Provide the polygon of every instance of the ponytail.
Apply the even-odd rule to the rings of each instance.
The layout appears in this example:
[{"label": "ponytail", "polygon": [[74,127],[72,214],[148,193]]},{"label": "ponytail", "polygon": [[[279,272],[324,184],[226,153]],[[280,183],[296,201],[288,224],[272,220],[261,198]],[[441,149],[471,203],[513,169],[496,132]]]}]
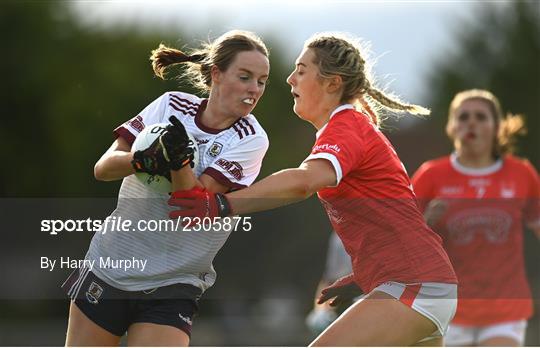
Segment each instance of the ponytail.
[{"label": "ponytail", "polygon": [[524,120],[522,115],[516,114],[512,114],[508,113],[500,122],[497,137],[495,140],[494,149],[494,156],[498,157],[505,154],[513,153],[515,149],[515,144],[517,140],[517,135],[525,135],[527,131]]},{"label": "ponytail", "polygon": [[212,83],[212,67],[216,67],[221,71],[226,71],[233,61],[236,56],[239,52],[256,50],[268,58],[268,51],[262,40],[255,34],[247,31],[233,30],[225,33],[212,42],[203,43],[201,48],[193,51],[189,55],[180,50],[160,44],[158,48],[152,51],[150,58],[155,75],[162,79],[165,79],[165,70],[170,66],[183,63],[187,63],[187,69],[180,75],[176,78],[185,78],[198,89],[205,93],[210,91]]},{"label": "ponytail", "polygon": [[353,101],[355,104],[359,104],[376,126],[382,122],[378,111],[382,108],[400,112],[408,112],[415,115],[430,115],[430,110],[418,105],[402,103],[399,99],[389,96],[371,85],[368,64],[361,54],[362,48],[357,40],[338,33],[319,33],[306,41],[305,47],[313,50],[315,57],[314,63],[318,65],[319,75],[323,78],[329,78],[333,76],[340,76],[343,82],[343,89],[340,102],[345,103]]},{"label": "ponytail", "polygon": [[389,109],[394,110],[405,112],[415,115],[430,115],[430,110],[419,105],[413,104],[409,104],[403,103],[398,100],[387,95],[381,91],[373,87],[369,87],[366,91],[366,94],[373,99],[383,106]]},{"label": "ponytail", "polygon": [[168,47],[161,43],[158,48],[152,51],[150,58],[155,75],[162,79],[165,79],[164,73],[166,68],[169,66],[182,63],[196,63],[200,64],[205,59],[206,55],[203,53],[197,53],[190,55],[188,55],[181,51],[180,50]]}]

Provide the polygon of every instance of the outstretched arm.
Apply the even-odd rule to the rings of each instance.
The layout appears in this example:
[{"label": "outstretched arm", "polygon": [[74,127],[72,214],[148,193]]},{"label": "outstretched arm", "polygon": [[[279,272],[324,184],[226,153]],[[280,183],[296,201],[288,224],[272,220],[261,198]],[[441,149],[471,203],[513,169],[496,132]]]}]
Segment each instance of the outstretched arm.
[{"label": "outstretched arm", "polygon": [[319,190],[336,184],[336,174],[330,162],[324,159],[315,159],[303,163],[299,168],[282,170],[269,176],[249,187],[226,195],[234,214],[243,214],[271,209],[286,205],[306,199]]},{"label": "outstretched arm", "polygon": [[307,198],[322,188],[336,185],[337,179],[335,172],[330,162],[324,159],[315,159],[304,163],[298,168],[285,170],[275,173],[247,188],[227,194],[216,194],[203,189],[197,188],[187,191],[177,191],[172,194],[169,204],[181,208],[170,213],[170,218],[187,217],[220,217],[236,214],[243,214],[260,211],[268,210],[293,203]]}]

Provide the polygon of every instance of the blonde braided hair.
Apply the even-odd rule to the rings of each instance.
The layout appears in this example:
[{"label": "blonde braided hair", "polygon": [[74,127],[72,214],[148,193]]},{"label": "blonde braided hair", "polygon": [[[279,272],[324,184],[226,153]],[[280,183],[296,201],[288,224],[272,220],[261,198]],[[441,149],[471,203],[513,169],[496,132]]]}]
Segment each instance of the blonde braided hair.
[{"label": "blonde braided hair", "polygon": [[319,33],[306,41],[305,47],[313,50],[315,55],[315,63],[319,69],[319,75],[323,78],[330,78],[337,75],[341,77],[343,85],[341,98],[340,102],[344,103],[351,102],[360,104],[364,110],[368,113],[375,124],[379,125],[381,121],[377,106],[400,112],[406,112],[416,115],[430,115],[430,110],[418,105],[404,103],[394,96],[390,96],[373,86],[365,59],[362,57],[360,44],[356,40],[339,33]]}]

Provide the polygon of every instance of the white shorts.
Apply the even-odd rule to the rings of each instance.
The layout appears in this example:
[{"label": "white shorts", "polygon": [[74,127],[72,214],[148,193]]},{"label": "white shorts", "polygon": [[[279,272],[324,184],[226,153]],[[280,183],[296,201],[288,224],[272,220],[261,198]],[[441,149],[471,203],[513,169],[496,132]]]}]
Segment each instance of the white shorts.
[{"label": "white shorts", "polygon": [[436,325],[437,329],[432,335],[421,340],[423,341],[444,336],[448,330],[448,326],[455,314],[457,306],[457,284],[452,284],[431,282],[406,284],[390,281],[382,284],[373,290],[383,292],[393,297],[421,314],[429,319]]},{"label": "white shorts", "polygon": [[494,337],[507,337],[516,340],[519,346],[523,346],[525,338],[527,323],[526,319],[482,326],[469,326],[453,324],[450,325],[448,333],[445,337],[445,344],[449,346],[468,346],[477,345],[481,342]]}]

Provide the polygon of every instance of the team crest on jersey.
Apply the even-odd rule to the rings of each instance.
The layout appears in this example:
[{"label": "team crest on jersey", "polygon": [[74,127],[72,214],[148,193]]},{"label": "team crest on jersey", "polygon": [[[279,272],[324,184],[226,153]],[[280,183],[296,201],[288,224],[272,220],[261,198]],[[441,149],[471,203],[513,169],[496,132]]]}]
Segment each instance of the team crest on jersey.
[{"label": "team crest on jersey", "polygon": [[500,190],[500,194],[501,198],[514,198],[515,196],[515,190],[514,185],[505,185],[503,184]]},{"label": "team crest on jersey", "polygon": [[214,142],[211,146],[207,152],[208,154],[209,155],[213,157],[217,157],[221,152],[223,148],[223,146],[222,144],[218,142]]},{"label": "team crest on jersey", "polygon": [[474,239],[482,237],[489,242],[495,244],[500,244],[505,242],[508,238],[512,221],[510,214],[503,210],[495,208],[473,208],[464,210],[452,215],[448,220],[446,224],[448,232],[448,240],[451,244],[460,245],[466,245],[472,243]]},{"label": "team crest on jersey", "polygon": [[93,304],[97,304],[103,292],[103,288],[98,284],[94,282],[92,282],[86,292],[86,297],[89,302]]},{"label": "team crest on jersey", "polygon": [[508,189],[502,188],[500,193],[502,198],[513,198],[515,195],[515,193],[513,189]]}]

